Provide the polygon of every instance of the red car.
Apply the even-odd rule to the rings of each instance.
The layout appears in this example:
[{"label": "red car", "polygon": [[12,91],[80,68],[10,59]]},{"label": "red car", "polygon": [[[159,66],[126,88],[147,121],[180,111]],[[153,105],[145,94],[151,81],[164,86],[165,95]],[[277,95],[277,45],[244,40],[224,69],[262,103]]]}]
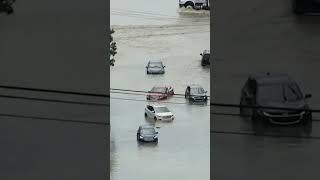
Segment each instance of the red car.
[{"label": "red car", "polygon": [[168,96],[170,96],[174,94],[174,91],[172,87],[171,86],[167,87],[167,86],[162,87],[158,86],[154,86],[149,92],[148,90],[147,99],[148,100],[159,100],[168,98]]}]

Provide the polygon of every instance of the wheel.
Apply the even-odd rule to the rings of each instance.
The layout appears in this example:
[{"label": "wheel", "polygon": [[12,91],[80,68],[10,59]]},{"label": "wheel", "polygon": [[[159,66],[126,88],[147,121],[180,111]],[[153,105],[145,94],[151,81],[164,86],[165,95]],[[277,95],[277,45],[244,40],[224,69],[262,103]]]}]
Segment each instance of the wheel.
[{"label": "wheel", "polygon": [[191,2],[186,2],[185,4],[185,8],[190,8],[194,9],[194,4]]},{"label": "wheel", "polygon": [[254,109],[252,115],[253,116],[251,116],[253,128],[253,132],[254,131],[256,135],[263,135],[267,124],[265,119],[263,118],[259,115],[257,113]]},{"label": "wheel", "polygon": [[147,117],[147,113],[144,113],[144,116]]},{"label": "wheel", "polygon": [[147,74],[149,74],[149,71],[147,71]]}]

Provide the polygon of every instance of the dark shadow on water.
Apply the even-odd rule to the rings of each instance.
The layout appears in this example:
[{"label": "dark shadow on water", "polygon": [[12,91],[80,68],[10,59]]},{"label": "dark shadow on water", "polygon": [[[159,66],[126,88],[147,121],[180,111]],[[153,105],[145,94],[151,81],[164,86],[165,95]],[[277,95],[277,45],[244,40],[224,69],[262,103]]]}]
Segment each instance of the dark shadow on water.
[{"label": "dark shadow on water", "polygon": [[305,138],[310,137],[310,136],[312,132],[312,123],[304,124],[306,125],[301,124],[287,125],[277,125],[269,123],[263,123],[251,122],[253,132],[257,135],[262,135],[276,137],[284,137],[301,138]]}]

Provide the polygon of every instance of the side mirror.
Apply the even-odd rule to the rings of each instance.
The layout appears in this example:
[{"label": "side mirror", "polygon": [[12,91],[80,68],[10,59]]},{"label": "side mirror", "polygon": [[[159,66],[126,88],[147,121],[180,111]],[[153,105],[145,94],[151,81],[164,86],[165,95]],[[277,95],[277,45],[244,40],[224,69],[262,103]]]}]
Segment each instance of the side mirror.
[{"label": "side mirror", "polygon": [[200,53],[201,56],[204,54]]},{"label": "side mirror", "polygon": [[305,97],[305,99],[311,98],[313,96],[310,94],[306,94]]},{"label": "side mirror", "polygon": [[158,132],[156,132],[154,133],[158,134]]},{"label": "side mirror", "polygon": [[165,67],[167,66],[162,66]]}]

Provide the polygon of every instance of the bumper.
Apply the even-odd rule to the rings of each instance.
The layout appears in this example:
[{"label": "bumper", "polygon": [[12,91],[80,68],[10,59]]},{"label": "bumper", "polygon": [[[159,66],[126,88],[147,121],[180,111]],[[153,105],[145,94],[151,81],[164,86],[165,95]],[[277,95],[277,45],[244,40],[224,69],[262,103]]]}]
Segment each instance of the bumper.
[{"label": "bumper", "polygon": [[157,120],[166,121],[173,121],[174,119],[173,115],[172,117],[157,117]]},{"label": "bumper", "polygon": [[151,139],[142,138],[142,140],[140,137],[140,141],[143,142],[158,142],[158,138],[154,139],[153,138]]},{"label": "bumper", "polygon": [[207,101],[207,97],[194,97],[189,99],[192,100],[194,102],[203,102]]},{"label": "bumper", "polygon": [[262,115],[263,118],[270,122],[274,124],[283,125],[288,125],[301,123],[302,121],[306,120],[306,112],[303,112],[295,114],[278,115],[274,115],[269,113],[263,112]]}]

